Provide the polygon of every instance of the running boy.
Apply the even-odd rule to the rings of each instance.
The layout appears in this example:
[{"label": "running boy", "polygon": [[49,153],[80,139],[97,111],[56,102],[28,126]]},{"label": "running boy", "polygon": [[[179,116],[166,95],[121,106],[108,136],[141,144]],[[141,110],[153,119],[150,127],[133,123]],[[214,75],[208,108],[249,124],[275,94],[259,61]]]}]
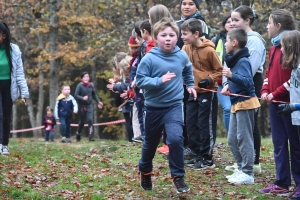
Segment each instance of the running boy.
[{"label": "running boy", "polygon": [[188,192],[190,189],[185,183],[183,178],[185,174],[183,152],[183,116],[182,103],[183,95],[182,78],[186,84],[189,92],[193,94],[196,100],[196,92],[193,83],[194,83],[192,71],[192,66],[185,52],[181,51],[176,45],[178,34],[178,28],[173,20],[168,18],[164,18],[153,26],[153,32],[154,38],[157,43],[158,47],[154,47],[141,61],[140,66],[137,71],[137,78],[136,83],[138,87],[144,90],[145,104],[144,108],[145,116],[145,138],[142,149],[142,156],[139,162],[139,169],[141,173],[141,187],[146,190],[152,190],[153,185],[151,179],[152,171],[153,167],[152,162],[164,128],[167,136],[165,141],[169,146],[169,165],[174,184],[178,193]]},{"label": "running boy", "polygon": [[212,168],[215,166],[212,158],[213,148],[216,138],[217,114],[218,103],[217,96],[214,92],[210,92],[200,89],[203,88],[207,88],[216,91],[218,87],[217,81],[220,79],[222,70],[222,65],[214,48],[214,43],[209,40],[202,37],[202,27],[201,22],[197,19],[192,18],[185,21],[181,26],[182,38],[185,44],[182,48],[187,54],[193,65],[194,83],[197,93],[197,99],[195,102],[192,95],[190,95],[186,103],[186,128],[189,140],[188,143],[190,149],[196,154],[195,157],[186,162],[186,164],[194,169],[199,170],[208,168]]},{"label": "running boy", "polygon": [[236,163],[237,163],[239,171],[238,171],[231,175],[226,177],[230,183],[239,184],[253,184],[254,182],[253,172],[254,158],[254,144],[253,137],[254,119],[255,109],[259,108],[260,104],[255,94],[255,91],[250,61],[248,57],[250,56],[248,48],[246,47],[247,39],[247,33],[242,28],[237,28],[228,32],[225,45],[227,55],[225,57],[225,61],[228,67],[222,70],[222,74],[228,78],[228,83],[222,90],[223,94],[229,94],[229,89],[231,93],[240,95],[242,96],[230,96],[231,104],[232,104],[229,127],[228,138],[228,143]]},{"label": "running boy", "polygon": [[54,114],[55,118],[60,120],[60,127],[62,138],[61,143],[67,143],[65,142],[71,143],[70,134],[70,127],[72,115],[73,112],[76,113],[78,112],[78,106],[76,101],[72,95],[70,95],[70,86],[66,84],[62,86],[62,92],[56,99],[55,111]]}]

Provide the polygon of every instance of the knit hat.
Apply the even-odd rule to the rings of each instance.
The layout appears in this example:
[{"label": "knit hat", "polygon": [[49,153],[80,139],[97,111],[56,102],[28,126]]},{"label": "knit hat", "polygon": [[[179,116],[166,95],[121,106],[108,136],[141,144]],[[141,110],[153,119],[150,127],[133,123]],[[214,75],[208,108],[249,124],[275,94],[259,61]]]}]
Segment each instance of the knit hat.
[{"label": "knit hat", "polygon": [[136,42],[134,37],[132,36],[131,35],[128,41],[128,46],[131,47],[139,47],[139,44]]},{"label": "knit hat", "polygon": [[[193,0],[193,1],[198,9],[199,9],[200,4],[200,0]],[[180,6],[182,4],[182,0],[180,0]]]}]

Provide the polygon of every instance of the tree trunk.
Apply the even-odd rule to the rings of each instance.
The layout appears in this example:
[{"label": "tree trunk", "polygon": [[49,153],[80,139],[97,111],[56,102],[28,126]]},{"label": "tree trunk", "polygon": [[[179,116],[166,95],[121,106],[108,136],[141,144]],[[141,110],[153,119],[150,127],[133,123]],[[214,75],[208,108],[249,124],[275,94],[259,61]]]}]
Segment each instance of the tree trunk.
[{"label": "tree trunk", "polygon": [[[38,63],[39,73],[39,85],[38,102],[38,106],[36,116],[36,125],[39,126],[42,124],[42,119],[44,104],[44,74],[42,68],[43,64],[41,61]],[[38,44],[39,50],[43,50],[44,48],[43,35],[44,34],[40,33],[38,35]],[[38,130],[38,135],[42,136],[42,130]]]},{"label": "tree trunk", "polygon": [[[29,98],[27,107],[29,119],[30,121],[31,127],[36,127],[36,119],[34,113],[33,104],[31,98],[30,100]],[[39,131],[35,130],[33,132],[35,138],[38,138],[38,132]]]}]

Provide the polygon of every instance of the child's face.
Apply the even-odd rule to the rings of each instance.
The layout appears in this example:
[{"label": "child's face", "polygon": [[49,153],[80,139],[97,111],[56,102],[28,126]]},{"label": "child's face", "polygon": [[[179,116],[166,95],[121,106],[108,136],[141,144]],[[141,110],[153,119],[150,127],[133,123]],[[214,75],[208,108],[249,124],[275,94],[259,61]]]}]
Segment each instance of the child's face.
[{"label": "child's face", "polygon": [[224,27],[227,32],[233,29],[234,27],[233,22],[232,24],[232,20],[230,17],[226,22],[225,27]]},{"label": "child's face", "polygon": [[275,36],[279,35],[279,30],[275,25],[271,16],[270,15],[269,19],[267,27],[266,26],[268,33],[268,35],[272,38],[277,37]]},{"label": "child's face", "polygon": [[141,32],[142,39],[147,41],[149,38],[149,34],[147,30],[143,29],[144,30],[140,30]]},{"label": "child's face", "polygon": [[186,44],[197,44],[197,40],[199,36],[200,35],[195,33],[194,35],[191,31],[187,30],[181,30],[182,35],[181,37],[185,45]]},{"label": "child's face", "polygon": [[235,29],[236,28],[241,28],[245,30],[248,24],[248,22],[244,20],[241,16],[239,12],[232,12],[231,15],[232,23]]},{"label": "child's face", "polygon": [[229,54],[233,54],[234,50],[233,47],[233,43],[230,39],[228,35],[226,38],[226,43],[224,44],[226,49],[226,53]]},{"label": "child's face", "polygon": [[137,48],[135,47],[129,47],[129,50],[131,54],[135,53],[137,50]]},{"label": "child's face", "polygon": [[183,17],[188,17],[194,15],[197,11],[198,10],[196,6],[196,5],[193,0],[183,0],[181,6],[181,12]]},{"label": "child's face", "polygon": [[70,87],[68,86],[64,86],[64,88],[62,90],[62,94],[66,95],[64,96],[69,96],[70,94]]},{"label": "child's face", "polygon": [[48,115],[46,116],[52,116],[52,114],[53,114],[51,110],[48,110],[46,114]]},{"label": "child's face", "polygon": [[83,79],[81,79],[83,83],[88,83],[90,80],[89,74],[85,74],[82,78]]},{"label": "child's face", "polygon": [[176,44],[178,39],[177,37],[178,37],[176,33],[171,27],[168,27],[163,30],[159,32],[156,39],[158,46],[163,52],[168,53],[172,52]]},{"label": "child's face", "polygon": [[136,33],[135,36],[135,40],[140,47],[144,40],[142,39],[144,38],[139,37]]}]

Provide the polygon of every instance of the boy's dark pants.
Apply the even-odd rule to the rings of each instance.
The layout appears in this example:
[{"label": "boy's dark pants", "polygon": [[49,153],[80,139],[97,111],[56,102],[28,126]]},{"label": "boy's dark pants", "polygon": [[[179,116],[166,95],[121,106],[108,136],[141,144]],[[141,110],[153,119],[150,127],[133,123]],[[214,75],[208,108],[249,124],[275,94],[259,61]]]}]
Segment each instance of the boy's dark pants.
[{"label": "boy's dark pants", "polygon": [[186,105],[186,121],[187,131],[189,138],[189,147],[199,156],[205,159],[210,160],[212,159],[213,149],[214,143],[215,145],[216,135],[217,116],[218,106],[217,95],[212,92],[208,92],[204,93],[197,93],[197,98],[195,102],[193,95],[190,95]]},{"label": "boy's dark pants", "polygon": [[[270,119],[272,130],[272,139],[274,147],[274,156],[276,167],[276,179],[275,184],[282,187],[286,187],[291,186],[290,163],[293,177],[297,186],[300,186],[300,144],[298,132],[299,131],[297,126],[292,125],[291,119],[291,115],[285,116],[287,117],[282,117],[277,115],[278,108],[278,104],[274,103],[270,103],[269,107],[270,115]],[[289,149],[290,151],[290,157],[289,154]]]},{"label": "boy's dark pants", "polygon": [[12,107],[13,105],[11,97],[11,93],[10,88],[11,84],[11,80],[0,80],[0,143],[4,145],[8,145],[11,127]]},{"label": "boy's dark pants", "polygon": [[132,142],[132,140],[134,133],[133,135],[132,120],[132,112],[130,111],[131,112],[127,112],[123,113],[123,115],[125,119],[125,124],[128,140],[130,142]]},{"label": "boy's dark pants", "polygon": [[61,125],[60,123],[60,128],[62,137],[70,138],[70,131],[71,117],[61,117],[59,118]]},{"label": "boy's dark pants", "polygon": [[144,129],[143,114],[143,94],[139,93],[139,91],[136,91],[136,95],[135,100],[136,107],[138,111],[138,119],[140,126],[141,135],[144,136]]},{"label": "boy's dark pants", "polygon": [[89,136],[91,139],[94,138],[93,118],[93,105],[91,104],[89,105],[78,105],[78,108],[79,120],[77,132],[80,134],[84,125],[84,124],[86,120],[87,119],[89,131]]},{"label": "boy's dark pants", "polygon": [[184,139],[182,134],[183,132],[183,109],[182,104],[175,104],[170,107],[164,108],[156,108],[144,106],[145,132],[145,138],[142,149],[142,157],[139,162],[139,170],[146,173],[151,172],[153,168],[152,161],[156,152],[156,150],[161,138],[163,129],[164,127],[167,136],[166,138],[166,142],[169,147],[169,165],[171,173],[171,177],[180,176],[178,177],[183,177],[185,173],[184,167],[183,144]]}]

